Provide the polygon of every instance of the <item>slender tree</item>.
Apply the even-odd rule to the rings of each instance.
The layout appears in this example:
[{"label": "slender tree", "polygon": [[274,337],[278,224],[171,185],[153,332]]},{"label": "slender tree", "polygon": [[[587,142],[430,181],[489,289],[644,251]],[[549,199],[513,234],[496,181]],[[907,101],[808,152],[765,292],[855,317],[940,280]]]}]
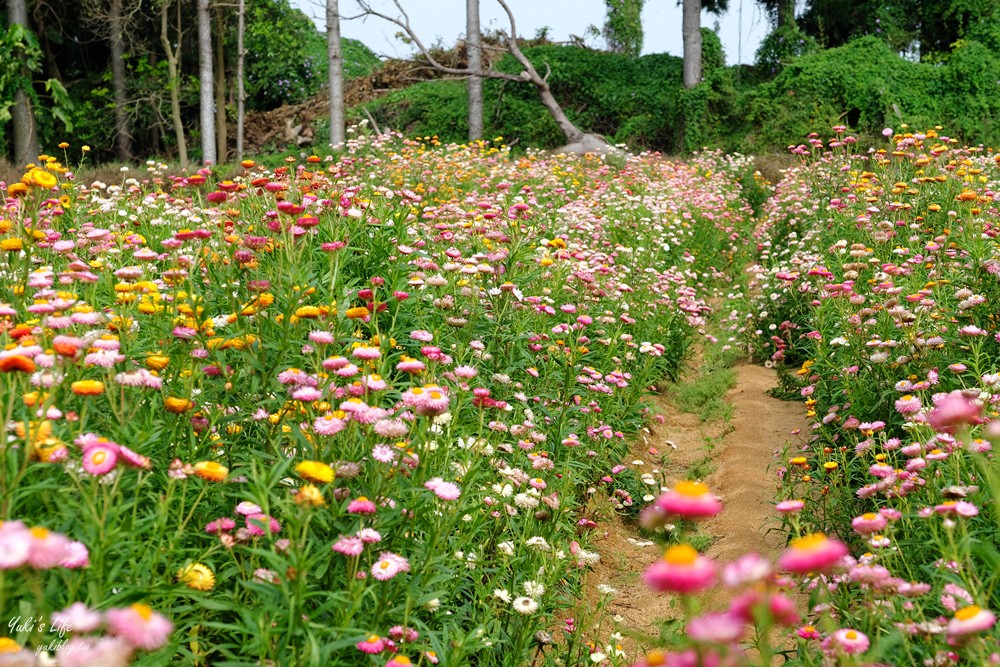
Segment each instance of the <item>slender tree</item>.
[{"label": "slender tree", "polygon": [[482,69],[482,40],[480,28],[479,0],[467,0],[467,16],[466,39],[467,63],[468,69],[475,73],[467,78],[468,112],[468,137],[470,141],[482,139],[484,126],[483,121],[483,102],[482,79],[480,73]]},{"label": "slender tree", "polygon": [[187,168],[189,161],[186,140],[181,113],[180,98],[180,67],[181,45],[183,41],[183,32],[181,18],[180,1],[177,5],[177,32],[175,44],[170,38],[168,14],[173,0],[162,0],[160,7],[160,39],[167,59],[172,122],[178,151],[178,158],[181,166]]},{"label": "slender tree", "polygon": [[109,21],[111,52],[112,84],[114,94],[114,119],[116,138],[116,148],[118,160],[129,161],[132,156],[132,142],[127,113],[127,84],[126,80],[123,17],[123,11],[122,0],[111,0],[109,10]]},{"label": "slender tree", "polygon": [[244,156],[244,135],[245,101],[244,63],[246,54],[244,46],[245,24],[245,0],[239,0],[238,4],[237,51],[236,83],[237,87],[237,120],[236,157],[237,161],[242,161]]},{"label": "slender tree", "polygon": [[[14,102],[12,110],[12,116],[14,140],[14,153],[15,163],[20,166],[35,161],[39,153],[34,113],[30,97],[25,89],[30,85],[30,75],[22,55],[22,62],[21,73],[22,79],[27,82],[24,87],[18,87],[14,94]],[[7,0],[8,18],[9,24],[19,26],[26,32],[30,30],[25,0]]]},{"label": "slender tree", "polygon": [[199,73],[201,137],[202,159],[204,164],[217,162],[213,90],[214,86],[213,71],[212,40],[212,32],[210,10],[211,0],[198,0],[197,7]]},{"label": "slender tree", "polygon": [[700,82],[702,77],[702,41],[700,20],[701,16],[701,0],[683,0],[682,28],[683,42],[683,84],[685,88],[692,88]]},{"label": "slender tree", "polygon": [[638,58],[642,50],[644,36],[641,18],[641,13],[646,0],[605,0],[607,12],[603,34],[608,45],[609,50]]},{"label": "slender tree", "polygon": [[520,48],[515,18],[506,0],[497,0],[507,16],[509,24],[509,33],[506,37],[508,51],[522,68],[518,74],[489,70],[473,71],[469,68],[457,68],[444,65],[433,56],[411,27],[408,16],[398,0],[392,1],[400,15],[394,17],[374,9],[367,0],[356,0],[365,15],[378,17],[397,25],[418,49],[427,63],[439,72],[456,76],[466,77],[478,74],[485,78],[531,83],[536,89],[542,102],[565,137],[568,149],[576,151],[607,151],[612,150],[605,140],[597,135],[586,133],[579,129],[567,116],[552,93],[548,80],[551,70],[546,63],[546,74],[541,75]]},{"label": "slender tree", "polygon": [[343,144],[345,140],[344,87],[342,47],[340,33],[340,17],[338,0],[327,0],[326,5],[327,46],[328,50],[329,108],[330,142],[333,147]]},{"label": "slender tree", "polygon": [[216,4],[215,11],[215,29],[214,33],[215,49],[214,61],[215,69],[214,75],[215,95],[216,133],[217,158],[222,162],[226,161],[228,150],[228,128],[226,112],[226,96],[227,90],[224,43],[225,39],[225,26],[223,20],[223,8]]}]

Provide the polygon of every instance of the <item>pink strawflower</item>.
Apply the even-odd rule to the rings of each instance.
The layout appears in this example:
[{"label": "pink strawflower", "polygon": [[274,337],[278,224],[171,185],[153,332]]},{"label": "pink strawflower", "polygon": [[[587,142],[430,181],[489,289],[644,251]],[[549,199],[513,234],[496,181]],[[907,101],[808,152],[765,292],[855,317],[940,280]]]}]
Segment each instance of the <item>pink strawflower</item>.
[{"label": "pink strawflower", "polygon": [[779,512],[785,514],[791,514],[799,512],[803,509],[805,504],[803,500],[794,499],[792,500],[786,500],[778,503],[775,509]]},{"label": "pink strawflower", "polygon": [[369,654],[378,654],[385,650],[386,646],[385,640],[377,635],[373,634],[368,636],[365,640],[359,641],[356,645],[357,648],[364,653]]},{"label": "pink strawflower", "polygon": [[239,514],[245,517],[248,516],[262,513],[263,509],[258,505],[250,501],[242,501],[235,507],[235,513]]},{"label": "pink strawflower", "polygon": [[721,501],[709,492],[707,486],[698,482],[683,481],[676,484],[674,489],[660,495],[655,502],[655,506],[667,515],[695,519],[704,518],[714,516],[720,512],[722,508]]},{"label": "pink strawflower", "polygon": [[358,530],[355,536],[361,540],[364,544],[372,544],[380,542],[382,538],[381,534],[376,530],[372,528],[363,528]]},{"label": "pink strawflower", "polygon": [[76,541],[70,541],[67,546],[65,555],[59,566],[69,569],[77,569],[89,566],[89,550],[82,542]]},{"label": "pink strawflower", "polygon": [[857,517],[852,520],[852,526],[855,532],[864,535],[868,534],[879,533],[884,530],[888,523],[888,519],[880,514],[866,513]]},{"label": "pink strawflower", "polygon": [[377,508],[374,502],[363,496],[351,501],[348,505],[347,512],[354,514],[368,515],[376,513]]},{"label": "pink strawflower", "polygon": [[103,444],[97,444],[86,449],[83,454],[82,464],[84,469],[87,473],[96,477],[105,475],[113,470],[117,464],[118,456],[116,449]]},{"label": "pink strawflower", "polygon": [[231,531],[235,528],[236,524],[234,520],[228,517],[224,517],[215,520],[207,524],[204,530],[208,534],[225,533]]},{"label": "pink strawflower", "polygon": [[432,490],[438,498],[448,501],[455,500],[459,498],[461,494],[459,487],[453,483],[444,481],[436,476],[424,484],[425,488]]},{"label": "pink strawflower", "polygon": [[56,664],[60,667],[124,667],[130,664],[134,648],[127,641],[117,637],[73,637],[59,647],[56,651]]},{"label": "pink strawflower", "polygon": [[382,463],[391,463],[395,461],[396,453],[392,448],[384,444],[379,444],[374,447],[371,454],[373,459]]},{"label": "pink strawflower", "polygon": [[742,586],[755,584],[763,581],[771,575],[772,571],[771,564],[768,560],[757,554],[751,553],[740,557],[737,561],[727,564],[724,568],[722,578],[724,583],[728,586],[734,588]]},{"label": "pink strawflower", "polygon": [[106,618],[109,631],[113,634],[123,639],[134,647],[149,651],[157,650],[166,644],[173,629],[172,623],[165,617],[153,610],[145,604],[138,603],[122,609],[111,609],[106,612]]},{"label": "pink strawflower", "polygon": [[793,540],[788,548],[779,559],[779,567],[784,570],[795,573],[803,574],[813,572],[823,572],[836,566],[848,553],[847,547],[839,541],[829,539],[823,533],[816,533]]},{"label": "pink strawflower", "polygon": [[983,609],[975,605],[970,605],[956,612],[954,616],[947,625],[947,634],[952,637],[960,637],[985,631],[990,629],[996,624],[996,617],[991,611]]},{"label": "pink strawflower", "polygon": [[0,570],[16,568],[26,564],[33,542],[31,533],[21,521],[0,521]]},{"label": "pink strawflower", "polygon": [[332,550],[345,556],[356,557],[360,555],[364,549],[364,541],[358,537],[346,537],[342,536],[331,546]]},{"label": "pink strawflower", "polygon": [[262,536],[268,533],[273,534],[279,533],[281,529],[280,524],[277,520],[270,516],[262,513],[247,516],[245,520],[246,528],[251,535],[258,536]]},{"label": "pink strawflower", "polygon": [[385,552],[379,555],[378,561],[373,564],[371,570],[372,576],[376,579],[383,581],[390,579],[402,572],[408,572],[410,568],[408,560],[398,555],[391,552]]},{"label": "pink strawflower", "polygon": [[667,550],[664,557],[647,568],[644,574],[644,581],[653,589],[660,592],[672,592],[686,594],[697,592],[711,586],[715,578],[715,564],[710,560],[700,555],[689,545],[683,544],[674,546]]},{"label": "pink strawflower", "polygon": [[727,613],[706,613],[691,619],[687,625],[686,631],[691,640],[712,644],[728,644],[738,641],[745,632],[746,626],[743,620]]},{"label": "pink strawflower", "polygon": [[864,633],[851,629],[840,629],[835,632],[823,642],[824,648],[831,649],[837,649],[841,652],[848,655],[857,655],[863,653],[869,648],[870,642],[868,638]]},{"label": "pink strawflower", "polygon": [[143,455],[137,453],[125,446],[119,446],[118,452],[119,456],[124,463],[130,466],[147,470],[151,469],[151,462],[149,458]]},{"label": "pink strawflower", "polygon": [[321,400],[323,396],[323,392],[315,387],[299,387],[291,392],[291,398],[298,401],[307,402],[313,402]]},{"label": "pink strawflower", "polygon": [[945,395],[935,402],[935,406],[927,416],[928,423],[937,431],[943,433],[954,433],[961,427],[965,425],[971,425],[980,423],[981,408],[961,393],[956,391]]},{"label": "pink strawflower", "polygon": [[314,421],[313,426],[316,433],[320,435],[329,436],[335,435],[345,428],[347,424],[346,419],[338,417],[331,413],[319,417]]},{"label": "pink strawflower", "polygon": [[375,433],[382,437],[389,438],[399,438],[404,436],[409,432],[409,427],[400,419],[380,419],[373,424],[372,428]]},{"label": "pink strawflower", "polygon": [[41,527],[34,527],[29,530],[31,541],[27,562],[33,569],[48,569],[60,566],[68,554],[70,540],[63,535],[53,532]]},{"label": "pink strawflower", "polygon": [[389,636],[401,642],[415,642],[419,637],[419,633],[415,630],[411,628],[396,625],[389,629]]},{"label": "pink strawflower", "polygon": [[53,613],[51,617],[51,627],[57,631],[62,627],[75,633],[88,633],[97,630],[103,622],[102,613],[89,609],[83,602],[76,602],[61,611]]}]

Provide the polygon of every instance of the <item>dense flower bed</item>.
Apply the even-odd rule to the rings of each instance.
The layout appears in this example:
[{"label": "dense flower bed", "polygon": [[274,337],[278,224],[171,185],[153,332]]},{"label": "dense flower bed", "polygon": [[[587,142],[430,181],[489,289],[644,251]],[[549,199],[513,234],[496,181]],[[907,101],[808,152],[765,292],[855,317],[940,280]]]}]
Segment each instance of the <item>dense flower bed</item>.
[{"label": "dense flower bed", "polygon": [[581,574],[598,558],[588,547],[584,502],[602,478],[613,489],[628,432],[642,423],[647,386],[676,371],[692,337],[704,323],[708,293],[740,259],[749,239],[750,211],[739,193],[749,162],[710,153],[683,165],[644,155],[613,166],[593,158],[512,154],[489,145],[453,146],[391,136],[355,139],[338,158],[307,157],[270,171],[247,161],[240,175],[221,181],[212,169],[169,178],[160,164],[118,184],[79,183],[56,158],[47,158],[8,187],[0,228],[0,454],[0,614],[11,637],[0,640],[0,664],[29,664],[43,651],[63,665],[179,664],[284,665],[526,664],[579,592]]},{"label": "dense flower bed", "polygon": [[759,264],[750,269],[751,283],[741,295],[750,305],[732,320],[758,355],[786,370],[785,389],[799,395],[813,423],[804,447],[788,452],[780,468],[781,496],[777,509],[792,538],[820,530],[849,546],[852,555],[831,568],[819,568],[801,581],[811,600],[798,631],[801,664],[994,664],[999,658],[994,612],[1000,605],[997,589],[997,475],[992,450],[1000,435],[995,421],[1000,379],[1000,335],[994,310],[1000,294],[996,192],[1000,170],[996,156],[981,148],[962,148],[934,129],[923,133],[885,131],[885,148],[858,153],[852,138],[836,127],[835,137],[794,148],[804,159],[777,185],[758,236]]}]

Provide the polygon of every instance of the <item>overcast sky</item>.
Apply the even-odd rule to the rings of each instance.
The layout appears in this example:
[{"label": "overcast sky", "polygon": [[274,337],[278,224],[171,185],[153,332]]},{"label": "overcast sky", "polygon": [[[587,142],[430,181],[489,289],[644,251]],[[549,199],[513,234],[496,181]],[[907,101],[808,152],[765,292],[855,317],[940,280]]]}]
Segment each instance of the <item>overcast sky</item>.
[{"label": "overcast sky", "polygon": [[[542,27],[548,26],[550,38],[556,41],[565,41],[572,35],[584,36],[589,25],[603,26],[606,8],[604,0],[507,0],[516,18],[519,33],[530,38]],[[728,63],[752,63],[756,50],[769,28],[767,18],[754,0],[730,0],[730,10],[720,18],[703,12],[702,25],[712,29],[718,20]],[[465,33],[465,0],[399,0],[409,14],[413,28],[426,45],[439,39],[446,45],[454,44]],[[666,53],[682,56],[681,9],[675,0],[647,0],[643,14],[644,36],[644,53]],[[412,49],[396,39],[397,26],[371,16],[365,20],[342,21],[342,36],[361,40],[379,55],[402,58],[411,55]],[[480,0],[482,30],[507,28],[506,16],[495,0]],[[325,30],[325,0],[291,0],[291,4],[300,8]],[[357,13],[354,0],[339,0],[341,14],[347,16]],[[372,6],[384,8],[386,14],[396,14],[390,0],[372,0]],[[587,44],[603,47],[603,42],[588,37]]]}]

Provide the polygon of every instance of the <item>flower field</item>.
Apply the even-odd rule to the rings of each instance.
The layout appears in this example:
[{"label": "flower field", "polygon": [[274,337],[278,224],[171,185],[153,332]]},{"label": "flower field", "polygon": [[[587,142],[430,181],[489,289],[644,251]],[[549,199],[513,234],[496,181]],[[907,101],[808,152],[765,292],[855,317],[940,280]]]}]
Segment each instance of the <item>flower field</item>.
[{"label": "flower field", "polygon": [[[754,222],[739,183],[751,167],[745,159],[709,154],[682,165],[646,155],[613,166],[595,158],[521,156],[484,144],[460,147],[386,136],[356,138],[337,159],[311,156],[268,170],[248,161],[228,180],[207,169],[188,177],[168,177],[160,164],[114,184],[76,182],[64,158],[47,157],[8,186],[0,239],[0,379],[3,383],[0,488],[0,614],[8,631],[0,643],[1,664],[120,665],[287,665],[528,664],[534,661],[588,662],[587,629],[564,621],[580,595],[583,573],[600,557],[590,547],[586,503],[598,488],[612,492],[632,433],[647,419],[644,397],[652,383],[674,375],[709,311],[706,301],[746,259]],[[544,653],[537,637],[566,634]]]},{"label": "flower field", "polygon": [[[7,665],[638,665],[1000,665],[996,633],[999,482],[991,451],[1000,436],[1000,330],[992,305],[1000,300],[997,190],[1000,162],[989,150],[963,148],[938,133],[885,132],[884,144],[868,150],[836,127],[833,136],[792,148],[801,162],[766,190],[750,159],[707,152],[678,163],[653,154],[609,159],[512,152],[487,143],[442,146],[434,139],[357,136],[339,156],[289,158],[277,169],[245,161],[237,171],[171,176],[159,163],[116,184],[84,183],[71,173],[68,156],[44,158],[9,185],[0,227],[0,519],[0,667]],[[774,462],[774,524],[789,540],[784,552],[721,563],[695,548],[698,523],[728,509],[702,481],[637,480],[635,434],[649,419],[653,386],[678,377],[695,346],[737,346],[780,371],[782,394],[803,402],[811,426]],[[657,639],[592,625],[586,572],[601,559],[598,522],[616,509],[630,511],[666,554],[635,575],[678,605]]]}]

